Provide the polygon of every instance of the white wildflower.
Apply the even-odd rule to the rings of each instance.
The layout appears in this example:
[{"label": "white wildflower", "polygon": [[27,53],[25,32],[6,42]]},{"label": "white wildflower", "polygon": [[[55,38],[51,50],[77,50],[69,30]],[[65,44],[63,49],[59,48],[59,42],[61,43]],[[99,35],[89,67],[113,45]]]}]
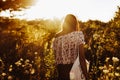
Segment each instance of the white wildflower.
[{"label": "white wildflower", "polygon": [[108,56],[105,61],[106,61],[107,63],[110,58]]},{"label": "white wildflower", "polygon": [[120,74],[116,72],[115,75],[116,76],[120,76]]},{"label": "white wildflower", "polygon": [[19,47],[18,43],[17,45],[16,43],[16,49],[20,48]]},{"label": "white wildflower", "polygon": [[10,65],[10,67],[13,67],[13,65]]},{"label": "white wildflower", "polygon": [[120,67],[115,68],[118,70],[120,70]]},{"label": "white wildflower", "polygon": [[116,57],[112,57],[113,62],[118,62],[120,60]]},{"label": "white wildflower", "polygon": [[14,78],[12,76],[8,76],[8,80],[12,80]]},{"label": "white wildflower", "polygon": [[111,65],[109,65],[109,67],[114,67]]},{"label": "white wildflower", "polygon": [[29,67],[32,67],[32,64],[29,64]]},{"label": "white wildflower", "polygon": [[37,52],[33,53],[36,55],[39,53]]},{"label": "white wildflower", "polygon": [[104,65],[103,68],[106,69],[107,67],[108,66]]},{"label": "white wildflower", "polygon": [[6,72],[5,74],[3,71],[2,76],[6,76]]},{"label": "white wildflower", "polygon": [[35,73],[35,69],[33,68],[32,68],[30,73],[33,74]]},{"label": "white wildflower", "polygon": [[0,62],[2,62],[2,59],[0,57]]},{"label": "white wildflower", "polygon": [[103,70],[103,67],[101,66],[98,68],[101,70]]},{"label": "white wildflower", "polygon": [[25,65],[22,65],[22,67],[25,67]]},{"label": "white wildflower", "polygon": [[18,66],[22,65],[23,64],[19,61],[18,61],[14,63]]},{"label": "white wildflower", "polygon": [[20,61],[23,61],[23,58],[20,58]]},{"label": "white wildflower", "polygon": [[34,61],[31,61],[31,63],[34,63]]},{"label": "white wildflower", "polygon": [[9,68],[9,72],[13,71],[12,70],[12,68]]},{"label": "white wildflower", "polygon": [[27,59],[26,58],[25,63],[29,63],[30,61],[31,60]]},{"label": "white wildflower", "polygon": [[91,50],[91,47],[88,47],[88,50]]},{"label": "white wildflower", "polygon": [[106,74],[109,73],[109,70],[106,69],[102,71]]}]

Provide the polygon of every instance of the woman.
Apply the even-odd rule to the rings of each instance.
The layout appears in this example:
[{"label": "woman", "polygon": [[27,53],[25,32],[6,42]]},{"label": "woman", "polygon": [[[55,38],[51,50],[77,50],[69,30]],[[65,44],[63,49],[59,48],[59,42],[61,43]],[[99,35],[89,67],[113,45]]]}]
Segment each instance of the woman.
[{"label": "woman", "polygon": [[80,31],[78,31],[78,22],[75,16],[71,14],[68,14],[65,18],[64,22],[63,23],[62,28],[63,28],[61,32],[57,34],[56,35],[55,39],[53,43],[53,48],[55,55],[56,66],[58,71],[58,80],[70,80],[69,74],[71,69],[73,65],[73,64],[77,58],[78,54],[79,56],[80,68],[81,68],[84,75],[86,79],[86,80],[88,79],[87,74],[87,69],[85,60],[84,51],[83,44],[84,46],[84,36],[82,32]]}]

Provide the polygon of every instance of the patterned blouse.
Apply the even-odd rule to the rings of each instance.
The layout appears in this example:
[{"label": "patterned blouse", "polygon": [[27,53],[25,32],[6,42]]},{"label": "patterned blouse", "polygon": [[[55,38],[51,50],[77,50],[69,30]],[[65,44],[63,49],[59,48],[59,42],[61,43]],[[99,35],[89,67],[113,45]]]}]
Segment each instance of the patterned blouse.
[{"label": "patterned blouse", "polygon": [[55,54],[55,58],[56,64],[67,64],[74,63],[74,62],[76,59],[78,55],[79,49],[79,47],[77,47],[81,44],[82,44],[86,43],[84,41],[84,36],[82,32],[80,31],[76,31],[72,32],[62,36],[60,36],[56,38],[55,39],[53,42],[53,50]]}]

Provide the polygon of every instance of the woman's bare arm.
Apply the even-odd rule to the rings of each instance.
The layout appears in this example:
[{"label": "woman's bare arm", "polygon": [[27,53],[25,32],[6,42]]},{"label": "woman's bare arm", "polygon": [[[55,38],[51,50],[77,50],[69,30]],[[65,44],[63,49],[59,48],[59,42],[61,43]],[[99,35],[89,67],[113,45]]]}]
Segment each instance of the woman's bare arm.
[{"label": "woman's bare arm", "polygon": [[80,66],[86,79],[87,80],[88,80],[87,67],[85,59],[84,50],[84,46],[85,45],[81,44],[79,46],[79,56]]}]

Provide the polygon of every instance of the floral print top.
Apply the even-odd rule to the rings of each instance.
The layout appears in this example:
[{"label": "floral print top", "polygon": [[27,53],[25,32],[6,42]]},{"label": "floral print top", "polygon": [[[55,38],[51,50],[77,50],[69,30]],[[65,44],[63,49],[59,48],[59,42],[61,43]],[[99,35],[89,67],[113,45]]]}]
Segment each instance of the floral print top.
[{"label": "floral print top", "polygon": [[86,43],[84,41],[84,36],[82,32],[83,31],[75,31],[73,32],[72,32],[62,36],[56,37],[53,42],[53,49],[55,54],[55,58],[56,64],[67,64],[74,63],[74,62],[76,59],[78,55],[79,50],[78,46],[81,44],[82,44]]}]

